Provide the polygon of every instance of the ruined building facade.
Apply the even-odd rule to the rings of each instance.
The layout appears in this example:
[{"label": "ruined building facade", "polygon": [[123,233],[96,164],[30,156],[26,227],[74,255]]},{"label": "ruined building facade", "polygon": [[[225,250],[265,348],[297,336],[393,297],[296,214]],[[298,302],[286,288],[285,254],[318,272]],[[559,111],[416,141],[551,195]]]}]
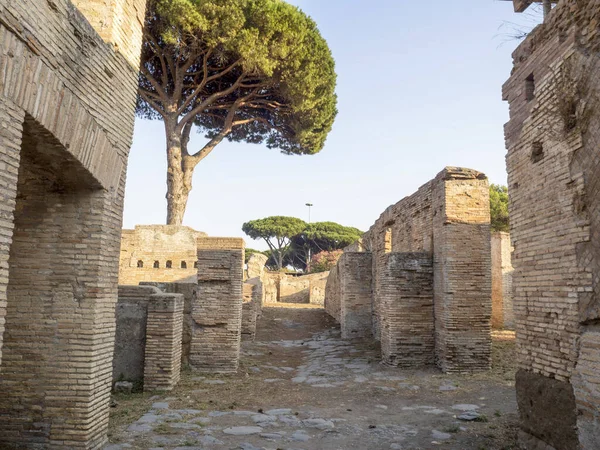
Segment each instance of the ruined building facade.
[{"label": "ruined building facade", "polygon": [[145,0],[0,0],[0,447],[71,448],[100,449],[106,441],[111,383],[120,234],[127,159],[132,137]]},{"label": "ruined building facade", "polygon": [[514,69],[503,90],[504,99],[510,104],[510,119],[505,128],[506,139],[514,274],[513,281],[519,371],[516,378],[517,397],[521,422],[521,440],[528,449],[600,449],[600,115],[600,27],[600,0],[561,0],[547,16],[545,22],[534,30],[513,54]]},{"label": "ruined building facade", "polygon": [[490,329],[491,303],[490,215],[488,179],[482,173],[468,169],[448,167],[414,193],[387,209],[359,242],[347,248],[328,278],[325,299],[325,309],[341,323],[342,336],[346,338],[372,336],[381,341],[383,362],[391,365],[409,367],[437,364],[443,371],[454,372],[485,370],[490,367],[491,345]]}]

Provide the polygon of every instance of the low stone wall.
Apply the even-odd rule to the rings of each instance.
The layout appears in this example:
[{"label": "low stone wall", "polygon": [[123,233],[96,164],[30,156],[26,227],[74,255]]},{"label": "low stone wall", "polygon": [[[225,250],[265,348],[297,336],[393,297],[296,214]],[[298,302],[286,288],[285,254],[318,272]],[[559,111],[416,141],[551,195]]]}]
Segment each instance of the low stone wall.
[{"label": "low stone wall", "polygon": [[143,381],[144,390],[170,390],[179,382],[181,364],[183,311],[184,300],[181,294],[166,294],[154,286],[119,286],[118,299],[116,310],[116,333],[113,362],[113,381],[124,380],[138,382]]},{"label": "low stone wall", "polygon": [[514,321],[513,298],[512,286],[513,268],[511,259],[512,249],[509,233],[501,232],[492,233],[491,250],[492,282],[492,327],[498,329],[506,329],[513,330],[515,325]]},{"label": "low stone wall", "polygon": [[192,306],[197,301],[198,295],[198,283],[177,283],[155,282],[141,282],[139,286],[155,286],[163,292],[171,294],[181,294],[184,300],[183,315],[182,344],[182,357],[181,361],[183,365],[188,365],[190,356],[192,335],[194,327],[192,316]]},{"label": "low stone wall", "polygon": [[265,280],[265,303],[304,303],[320,305],[324,305],[326,280],[330,272],[324,272],[320,273],[296,276],[287,274],[271,272],[265,272],[262,279]]},{"label": "low stone wall", "polygon": [[199,238],[197,242],[198,276],[198,301],[193,305],[191,313],[193,324],[190,358],[190,365],[197,370],[213,373],[230,373],[238,370],[241,335],[242,309],[243,296],[242,292],[244,256],[244,243],[243,239],[225,238]]}]

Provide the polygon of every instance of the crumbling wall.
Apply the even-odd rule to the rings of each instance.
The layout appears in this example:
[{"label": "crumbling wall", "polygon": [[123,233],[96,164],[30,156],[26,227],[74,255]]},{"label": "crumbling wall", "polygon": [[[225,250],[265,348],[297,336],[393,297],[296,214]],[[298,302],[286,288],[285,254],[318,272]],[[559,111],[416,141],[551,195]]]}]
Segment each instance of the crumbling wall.
[{"label": "crumbling wall", "polygon": [[164,225],[137,225],[134,230],[123,230],[122,234],[119,273],[119,284],[126,285],[136,285],[142,282],[191,283],[197,283],[197,239],[207,235],[184,226]]},{"label": "crumbling wall", "polygon": [[491,248],[492,286],[492,327],[498,329],[506,329],[510,330],[514,329],[514,314],[512,288],[512,284],[513,268],[511,259],[512,247],[509,233],[501,232],[494,232],[492,235]]},{"label": "crumbling wall", "polygon": [[197,238],[198,257],[198,301],[192,307],[192,336],[190,357],[189,361],[192,368],[202,371],[214,373],[231,373],[237,371],[239,363],[243,296],[242,292],[244,256],[244,243],[243,239],[227,238]]},{"label": "crumbling wall", "polygon": [[507,164],[510,195],[511,237],[513,241],[513,285],[519,371],[516,382],[523,443],[532,449],[550,446],[558,449],[597,448],[600,442],[600,333],[597,328],[600,321],[600,161],[598,150],[600,145],[599,70],[600,31],[597,25],[600,15],[600,2],[596,0],[563,0],[551,11],[544,24],[535,29],[513,54],[514,69],[503,89],[504,99],[509,102],[510,120],[506,126]]},{"label": "crumbling wall", "polygon": [[0,447],[35,446],[42,448],[100,448],[106,443],[115,327],[114,311],[117,298],[118,253],[127,157],[132,138],[142,27],[146,0],[119,0],[121,9],[102,1],[78,0],[75,5],[67,0],[0,0],[0,204],[0,372]]},{"label": "crumbling wall", "polygon": [[[366,234],[356,243],[346,249],[346,253],[363,252],[371,255],[373,279],[363,278],[363,292],[368,292],[372,283],[371,312],[371,329],[376,339],[382,339],[382,326],[386,325],[386,348],[390,349],[388,361],[397,360],[406,354],[394,354],[391,349],[401,352],[400,342],[406,338],[407,326],[398,321],[392,328],[389,314],[397,314],[394,303],[402,300],[402,291],[411,292],[412,287],[402,286],[408,282],[401,278],[411,271],[390,271],[391,254],[398,254],[399,261],[410,253],[426,254],[433,262],[433,275],[431,289],[433,293],[433,309],[430,302],[411,301],[414,296],[406,295],[404,314],[413,313],[420,337],[412,343],[416,353],[418,339],[425,350],[421,356],[415,354],[411,364],[420,365],[434,360],[445,372],[484,370],[490,367],[491,345],[490,328],[491,306],[491,280],[489,186],[485,175],[470,169],[448,167],[432,180],[421,187],[413,194],[386,209]],[[339,320],[340,311],[344,311],[345,298],[343,288],[347,275],[356,282],[360,282],[356,275],[345,274],[339,262],[337,268],[331,272],[327,283],[325,305],[328,312]],[[408,278],[415,283],[414,293],[424,286],[421,272],[417,271]],[[427,266],[421,258],[417,266]],[[423,290],[425,298],[430,294]]]}]

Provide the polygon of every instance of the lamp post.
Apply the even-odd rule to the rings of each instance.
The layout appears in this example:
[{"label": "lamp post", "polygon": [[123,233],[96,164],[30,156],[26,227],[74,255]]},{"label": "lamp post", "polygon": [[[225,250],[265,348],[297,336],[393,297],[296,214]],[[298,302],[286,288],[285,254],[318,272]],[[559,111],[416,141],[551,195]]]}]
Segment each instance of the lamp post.
[{"label": "lamp post", "polygon": [[[310,268],[311,256],[311,249],[309,244],[308,251],[308,255],[306,263],[306,271],[308,272]],[[308,223],[310,226],[311,220],[311,207],[314,205],[311,203],[306,203],[305,206],[307,206],[309,211],[308,216]]]},{"label": "lamp post", "polygon": [[314,205],[311,203],[306,203],[305,205],[307,206],[309,210],[308,217],[308,222],[310,225],[311,221],[311,207]]}]

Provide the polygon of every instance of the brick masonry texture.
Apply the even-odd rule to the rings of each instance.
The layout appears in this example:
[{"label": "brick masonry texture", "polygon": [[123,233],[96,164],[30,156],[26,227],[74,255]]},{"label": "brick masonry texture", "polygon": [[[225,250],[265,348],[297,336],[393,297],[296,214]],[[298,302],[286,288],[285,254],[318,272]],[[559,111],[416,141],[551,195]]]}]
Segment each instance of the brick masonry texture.
[{"label": "brick masonry texture", "polygon": [[118,286],[118,300],[115,313],[116,325],[115,343],[113,361],[113,382],[121,380],[132,381],[142,381],[144,376],[144,358],[146,343],[146,330],[148,314],[148,303],[152,294],[161,293],[159,289],[149,286]]},{"label": "brick masonry texture", "polygon": [[[401,307],[394,304],[402,299],[402,293],[413,292],[413,297],[407,294],[406,301],[413,306],[405,306],[402,321],[419,323],[422,350],[411,352],[413,360],[404,358],[402,364],[418,366],[434,361],[444,371],[453,372],[487,370],[490,366],[491,336],[491,271],[488,181],[484,174],[470,169],[448,167],[432,180],[421,187],[417,192],[388,208],[358,242],[348,247],[345,251],[370,253],[372,263],[372,279],[364,278],[363,292],[368,292],[367,282],[372,284],[370,321],[361,325],[369,328],[377,340],[382,340],[382,326],[388,326],[386,337],[389,351],[400,351],[406,327],[399,322],[392,326],[389,318],[383,318],[387,313]],[[329,314],[341,321],[346,297],[341,295],[344,286],[350,285],[354,276],[339,264],[330,272],[326,288],[325,307]],[[395,272],[394,261],[406,261],[416,257],[412,253],[427,254],[430,262],[426,264],[421,254],[413,263],[420,268],[411,275],[417,285],[412,288],[404,286],[403,271]],[[434,279],[421,300],[411,300],[424,285],[423,277],[432,263]],[[400,361],[397,355],[390,353],[383,356],[386,361]],[[423,347],[429,349],[429,355],[424,357]],[[433,309],[428,296],[433,292]],[[389,254],[398,254],[393,259]],[[417,348],[416,339],[412,345]]]},{"label": "brick masonry texture", "polygon": [[179,381],[182,357],[182,334],[184,311],[184,295],[166,293],[154,286],[119,286],[119,295],[116,312],[116,333],[113,363],[113,380],[143,381],[144,391],[172,389]]},{"label": "brick masonry texture", "polygon": [[155,282],[196,283],[198,270],[196,266],[197,254],[197,238],[206,236],[205,233],[196,231],[188,227],[168,225],[137,225],[134,230],[123,230],[122,236],[119,272],[119,284],[126,285],[136,285],[142,282]]},{"label": "brick masonry texture", "polygon": [[244,240],[234,238],[199,238],[197,242],[198,276],[198,301],[192,307],[192,334],[190,358],[190,366],[197,370],[212,373],[231,373],[237,371],[239,364],[243,295],[242,291],[244,262]]},{"label": "brick masonry texture", "polygon": [[433,263],[430,253],[387,253],[384,258],[384,265],[381,276],[381,342],[383,362],[390,365],[402,367],[410,367],[430,365],[434,364],[434,354],[435,348],[433,312]]},{"label": "brick masonry texture", "polygon": [[[513,54],[514,69],[503,89],[503,97],[509,102],[510,120],[505,127],[510,202],[511,232],[514,247],[513,260],[513,288],[518,361],[521,373],[516,381],[524,441],[531,449],[549,445],[555,448],[598,448],[600,441],[600,342],[598,328],[600,320],[600,154],[599,64],[600,36],[600,2],[596,0],[561,0],[548,16],[544,24],[536,27]],[[552,403],[546,408],[527,409],[527,405],[543,405],[545,398],[562,396],[575,398],[573,403]],[[547,424],[560,414],[563,420],[555,422],[555,427],[549,430]]]},{"label": "brick masonry texture", "polygon": [[498,329],[503,329],[514,330],[514,315],[512,285],[513,268],[511,259],[512,247],[509,234],[504,232],[492,232],[491,248],[492,284],[492,327]]},{"label": "brick masonry texture", "polygon": [[85,1],[0,0],[0,357],[0,447],[25,446],[54,449],[100,449],[106,441],[112,370],[117,292],[118,258],[127,158],[133,132],[141,33],[146,0]]},{"label": "brick masonry texture", "polygon": [[146,340],[144,374],[144,391],[161,390],[172,390],[180,380],[182,341],[182,333],[184,300],[182,294],[166,294],[162,293],[151,296],[148,306],[148,314],[146,330]]},{"label": "brick masonry texture", "polygon": [[372,254],[367,252],[361,253],[347,252],[342,255],[337,267],[342,273],[339,286],[340,291],[339,296],[340,300],[339,311],[339,321],[341,326],[342,338],[366,337],[371,335],[371,313],[372,291]]}]

